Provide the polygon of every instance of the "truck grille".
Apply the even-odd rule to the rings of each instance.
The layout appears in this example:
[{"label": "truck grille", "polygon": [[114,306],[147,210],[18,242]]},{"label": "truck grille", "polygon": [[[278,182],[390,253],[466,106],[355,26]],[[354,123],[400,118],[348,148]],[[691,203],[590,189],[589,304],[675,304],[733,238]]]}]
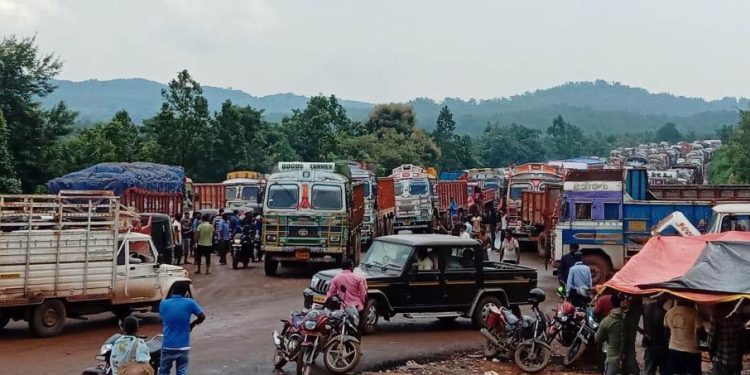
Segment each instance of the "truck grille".
[{"label": "truck grille", "polygon": [[288,229],[288,236],[290,237],[313,238],[315,238],[319,236],[318,226],[290,226]]}]

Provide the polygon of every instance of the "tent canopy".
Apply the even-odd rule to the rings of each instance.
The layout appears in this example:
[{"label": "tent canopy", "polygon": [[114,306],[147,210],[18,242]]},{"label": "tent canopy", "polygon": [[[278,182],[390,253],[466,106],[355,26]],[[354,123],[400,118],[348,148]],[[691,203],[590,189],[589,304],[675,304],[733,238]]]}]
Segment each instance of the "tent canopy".
[{"label": "tent canopy", "polygon": [[[690,237],[660,236],[651,238],[636,256],[630,259],[626,264],[605,286],[629,294],[652,294],[660,292],[666,292],[700,302],[718,302],[742,298],[745,296],[737,292],[746,285],[750,288],[747,280],[742,283],[736,279],[750,272],[750,261],[747,256],[741,263],[735,259],[743,254],[750,254],[750,233],[742,232],[727,232]],[[689,274],[691,278],[681,281],[690,287],[672,288],[678,284],[665,284]],[[731,246],[737,254],[723,254],[722,250],[727,246]],[[711,242],[717,242],[713,251],[706,248]],[[733,273],[732,281],[726,280],[729,272]],[[710,279],[706,277],[709,272],[715,272]],[[723,293],[716,293],[719,288],[726,289]],[[692,272],[694,266],[699,266],[698,270]],[[704,251],[712,253],[704,257]],[[727,263],[733,263],[729,269]],[[720,284],[719,279],[723,280]]]},{"label": "tent canopy", "polygon": [[182,167],[142,162],[135,163],[100,163],[79,171],[70,173],[64,176],[50,180],[47,184],[49,192],[55,194],[62,190],[108,190],[121,197],[128,188],[136,188],[165,193],[180,193],[184,192],[185,173]]}]

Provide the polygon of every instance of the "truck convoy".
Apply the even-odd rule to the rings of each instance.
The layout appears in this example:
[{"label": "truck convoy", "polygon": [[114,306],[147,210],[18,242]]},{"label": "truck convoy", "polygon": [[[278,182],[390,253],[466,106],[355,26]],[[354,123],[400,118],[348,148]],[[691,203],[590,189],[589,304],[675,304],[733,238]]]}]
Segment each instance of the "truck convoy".
[{"label": "truck convoy", "polygon": [[61,332],[68,317],[77,317],[109,311],[123,317],[134,311],[158,311],[159,302],[168,296],[176,283],[190,283],[187,273],[182,267],[156,263],[158,255],[150,236],[128,231],[128,222],[138,219],[138,215],[121,207],[118,196],[73,192],[54,195],[0,195],[0,330],[11,320],[26,320],[34,334],[40,337],[55,336]]},{"label": "truck convoy", "polygon": [[[697,227],[696,231],[705,232],[716,219],[711,219],[722,206],[715,203],[727,200],[734,201],[750,195],[750,186],[735,185],[730,188],[725,186],[669,185],[648,186],[649,177],[645,169],[628,169],[624,170],[574,171],[568,172],[560,201],[559,219],[554,228],[553,267],[569,249],[571,244],[578,244],[584,255],[585,261],[592,269],[592,277],[598,281],[604,281],[630,257],[636,254],[652,235],[652,229],[659,226],[661,220],[677,213],[691,225]],[[659,232],[666,235],[687,233],[665,225]]]},{"label": "truck convoy", "polygon": [[353,182],[349,165],[330,163],[279,162],[277,172],[268,176],[264,204],[264,213],[262,245],[265,251],[264,267],[266,275],[275,275],[279,264],[296,262],[329,264],[340,267],[344,259],[350,258],[358,262],[361,244],[361,232],[365,209],[365,184]]},{"label": "truck convoy", "polygon": [[394,184],[396,207],[394,226],[394,231],[409,230],[415,233],[419,232],[424,233],[429,232],[432,225],[434,210],[433,192],[436,181],[436,175],[420,167],[409,164],[405,164],[393,169],[390,177],[394,179]]}]

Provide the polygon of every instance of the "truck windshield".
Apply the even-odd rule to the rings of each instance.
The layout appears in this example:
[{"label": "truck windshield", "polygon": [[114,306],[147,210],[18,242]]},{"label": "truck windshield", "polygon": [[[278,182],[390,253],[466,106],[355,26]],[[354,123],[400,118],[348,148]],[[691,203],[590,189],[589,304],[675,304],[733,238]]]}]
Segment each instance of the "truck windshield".
[{"label": "truck windshield", "polygon": [[516,200],[521,199],[522,196],[522,192],[526,190],[530,190],[530,185],[526,184],[513,184],[510,189],[510,198]]},{"label": "truck windshield", "polygon": [[403,193],[403,183],[401,182],[396,182],[394,185],[395,196],[401,196]]},{"label": "truck windshield", "polygon": [[235,186],[230,186],[232,187],[227,187],[225,191],[225,196],[226,200],[235,200],[237,196],[237,192],[238,188]]},{"label": "truck windshield", "polygon": [[402,270],[411,255],[412,247],[408,245],[398,244],[375,240],[367,251],[366,256],[362,263],[366,267],[377,267],[388,268],[396,270]]},{"label": "truck windshield", "polygon": [[279,209],[293,209],[297,207],[299,194],[299,187],[295,184],[276,184],[270,186],[268,192],[267,207]]},{"label": "truck windshield", "polygon": [[312,187],[312,198],[311,203],[313,209],[326,210],[339,210],[343,208],[342,195],[342,189],[340,186],[330,185],[321,185],[317,184]]},{"label": "truck windshield", "polygon": [[720,232],[735,231],[742,231],[746,232],[750,230],[750,215],[728,215],[723,218],[721,223]]},{"label": "truck windshield", "polygon": [[259,193],[259,187],[255,186],[246,186],[242,188],[242,195],[241,199],[244,201],[248,201],[257,202],[257,200]]},{"label": "truck windshield", "polygon": [[429,189],[429,185],[427,181],[421,180],[414,180],[416,181],[411,181],[409,185],[409,194],[412,195],[424,195],[428,193]]},{"label": "truck windshield", "polygon": [[365,198],[369,198],[371,195],[371,185],[370,181],[365,180],[364,183],[364,194]]},{"label": "truck windshield", "polygon": [[484,188],[489,189],[498,189],[499,185],[497,181],[486,181],[484,184]]}]

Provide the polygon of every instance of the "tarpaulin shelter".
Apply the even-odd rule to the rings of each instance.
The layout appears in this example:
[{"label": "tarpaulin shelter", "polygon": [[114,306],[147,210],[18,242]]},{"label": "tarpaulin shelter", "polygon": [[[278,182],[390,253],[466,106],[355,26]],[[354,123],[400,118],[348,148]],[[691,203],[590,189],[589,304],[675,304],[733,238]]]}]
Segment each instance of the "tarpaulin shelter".
[{"label": "tarpaulin shelter", "polygon": [[636,256],[630,259],[626,264],[605,286],[629,294],[650,294],[665,292],[699,302],[724,302],[746,297],[750,298],[750,280],[746,280],[750,269],[750,233],[742,232],[726,232],[691,237],[659,236],[651,238]]}]

